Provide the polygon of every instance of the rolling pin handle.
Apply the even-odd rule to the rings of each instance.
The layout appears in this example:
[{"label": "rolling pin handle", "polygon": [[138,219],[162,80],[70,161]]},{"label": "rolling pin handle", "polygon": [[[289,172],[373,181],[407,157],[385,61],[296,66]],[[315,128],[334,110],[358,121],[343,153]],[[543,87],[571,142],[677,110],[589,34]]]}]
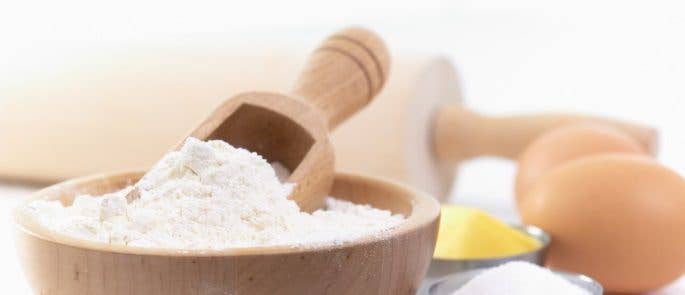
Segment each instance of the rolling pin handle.
[{"label": "rolling pin handle", "polygon": [[457,162],[480,156],[495,156],[512,159],[517,159],[529,143],[547,131],[566,124],[588,122],[604,124],[615,128],[624,132],[636,140],[648,153],[655,154],[657,149],[658,135],[657,131],[652,128],[628,122],[599,117],[571,114],[548,114],[501,117],[487,117],[466,109],[460,106],[447,106],[439,109],[435,116],[433,141],[435,153],[440,160],[451,162]]}]

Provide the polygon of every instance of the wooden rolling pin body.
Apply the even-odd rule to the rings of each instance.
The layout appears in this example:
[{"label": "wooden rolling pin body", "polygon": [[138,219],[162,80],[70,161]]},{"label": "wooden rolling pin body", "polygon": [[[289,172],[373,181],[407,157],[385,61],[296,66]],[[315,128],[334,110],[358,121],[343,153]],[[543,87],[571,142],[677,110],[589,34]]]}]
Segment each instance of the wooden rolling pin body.
[{"label": "wooden rolling pin body", "polygon": [[[0,87],[0,174],[6,179],[18,179],[44,183],[97,172],[148,167],[212,110],[225,98],[250,89],[285,92],[296,84],[293,73],[299,71],[305,60],[306,51],[236,50],[232,44],[198,43],[190,45],[166,44],[133,44],[127,52],[108,49],[65,57],[60,65],[22,73],[0,73],[5,87]],[[383,176],[411,184],[438,197],[444,196],[454,180],[455,162],[481,155],[492,155],[515,158],[526,144],[542,132],[561,124],[586,120],[602,120],[622,127],[646,146],[652,146],[655,135],[652,129],[617,121],[579,116],[552,116],[488,118],[462,107],[457,73],[448,60],[430,56],[398,54],[393,60],[386,85],[373,102],[339,126],[332,136],[338,168]],[[330,124],[335,125],[339,120],[333,119]]]}]

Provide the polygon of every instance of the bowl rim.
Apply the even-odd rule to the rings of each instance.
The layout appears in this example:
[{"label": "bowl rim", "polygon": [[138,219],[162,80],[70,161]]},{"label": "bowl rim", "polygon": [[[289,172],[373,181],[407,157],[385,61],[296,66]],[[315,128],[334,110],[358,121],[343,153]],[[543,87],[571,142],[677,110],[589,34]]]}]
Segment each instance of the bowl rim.
[{"label": "bowl rim", "polygon": [[[548,270],[592,294],[596,291],[603,295],[604,287],[597,280],[587,275],[580,273],[565,271],[547,267],[543,265],[537,265]],[[493,266],[487,267],[465,270],[467,271],[454,272],[431,280],[422,285],[417,295],[431,295],[431,291],[438,285],[456,277],[464,277],[470,280],[482,273],[498,266]],[[588,290],[588,289],[578,285],[573,280],[582,281],[590,285],[594,290]],[[457,290],[452,290],[453,292]]]},{"label": "bowl rim", "polygon": [[446,258],[433,257],[431,261],[436,261],[446,263],[451,263],[449,262],[458,263],[485,262],[491,261],[494,262],[507,259],[516,259],[523,258],[527,256],[546,251],[550,246],[552,239],[551,235],[541,228],[535,225],[515,223],[507,223],[507,225],[531,237],[540,242],[539,246],[532,250],[512,255],[495,256],[484,258],[458,258],[454,259]]},{"label": "bowl rim", "polygon": [[47,193],[65,187],[108,178],[127,176],[135,180],[144,174],[144,170],[125,170],[122,171],[96,174],[67,180],[41,189],[33,193],[14,208],[12,216],[14,230],[44,241],[77,248],[123,254],[178,257],[214,257],[227,256],[236,257],[240,256],[296,254],[301,254],[313,252],[330,251],[359,246],[380,242],[389,238],[404,235],[422,228],[433,222],[439,222],[440,206],[436,199],[421,191],[412,188],[399,182],[385,178],[359,173],[344,172],[336,171],[335,176],[335,181],[342,180],[352,182],[374,181],[383,186],[390,186],[405,192],[407,196],[401,196],[412,205],[412,210],[402,223],[392,229],[355,240],[336,243],[320,243],[309,245],[281,245],[217,249],[188,249],[154,248],[109,244],[76,238],[48,229],[29,216],[25,209],[30,202],[37,200],[52,200],[56,198],[49,198]]}]

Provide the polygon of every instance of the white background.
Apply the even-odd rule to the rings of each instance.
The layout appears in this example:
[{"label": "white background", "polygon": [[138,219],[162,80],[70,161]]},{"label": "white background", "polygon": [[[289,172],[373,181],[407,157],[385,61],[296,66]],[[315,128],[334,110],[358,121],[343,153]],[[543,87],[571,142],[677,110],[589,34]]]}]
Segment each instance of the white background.
[{"label": "white background", "polygon": [[[18,72],[32,62],[26,58],[34,52],[55,50],[83,43],[112,44],[128,40],[184,38],[190,36],[261,40],[284,40],[294,43],[323,35],[344,25],[361,24],[379,31],[396,50],[408,49],[443,53],[452,57],[460,70],[466,103],[477,110],[492,114],[540,111],[570,111],[609,115],[650,124],[659,128],[661,136],[660,160],[675,170],[685,174],[685,134],[680,130],[685,94],[681,81],[685,78],[685,6],[678,1],[550,1],[538,0],[390,1],[350,0],[334,2],[297,1],[186,1],[112,1],[104,4],[93,1],[17,1],[13,3],[0,3],[0,66],[14,66]],[[516,218],[511,205],[511,182],[515,168],[513,164],[495,159],[484,159],[463,165],[457,189],[450,200],[482,207],[506,219]],[[0,194],[0,240],[0,274],[5,280],[1,291],[8,294],[26,294],[28,290],[17,264],[11,239],[10,209],[28,190],[4,185]],[[683,287],[675,286],[661,294],[685,293]]]}]

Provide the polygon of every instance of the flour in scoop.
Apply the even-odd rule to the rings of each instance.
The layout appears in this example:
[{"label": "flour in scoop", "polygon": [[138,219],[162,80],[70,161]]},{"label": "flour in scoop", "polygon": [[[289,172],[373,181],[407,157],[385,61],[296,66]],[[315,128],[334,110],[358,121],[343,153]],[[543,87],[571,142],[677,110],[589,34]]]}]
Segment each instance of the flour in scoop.
[{"label": "flour in scoop", "polygon": [[[190,137],[180,150],[166,154],[138,183],[141,198],[128,202],[125,197],[132,187],[101,196],[80,195],[76,197],[70,206],[63,206],[59,201],[32,201],[28,207],[29,213],[42,225],[54,231],[78,238],[114,244],[144,247],[184,249],[220,249],[244,247],[283,245],[302,246],[330,243],[340,243],[379,233],[391,229],[403,221],[404,217],[390,212],[333,198],[326,198],[327,208],[310,214],[300,210],[296,203],[287,198],[294,185],[280,181],[273,167],[261,156],[241,148],[236,148],[221,140],[201,141]],[[288,172],[277,166],[280,174]]]},{"label": "flour in scoop", "polygon": [[550,294],[561,295],[591,295],[589,292],[573,284],[562,277],[557,275],[548,269],[526,262],[510,262],[487,270],[472,279],[462,287],[456,291],[453,295],[546,295]]}]

